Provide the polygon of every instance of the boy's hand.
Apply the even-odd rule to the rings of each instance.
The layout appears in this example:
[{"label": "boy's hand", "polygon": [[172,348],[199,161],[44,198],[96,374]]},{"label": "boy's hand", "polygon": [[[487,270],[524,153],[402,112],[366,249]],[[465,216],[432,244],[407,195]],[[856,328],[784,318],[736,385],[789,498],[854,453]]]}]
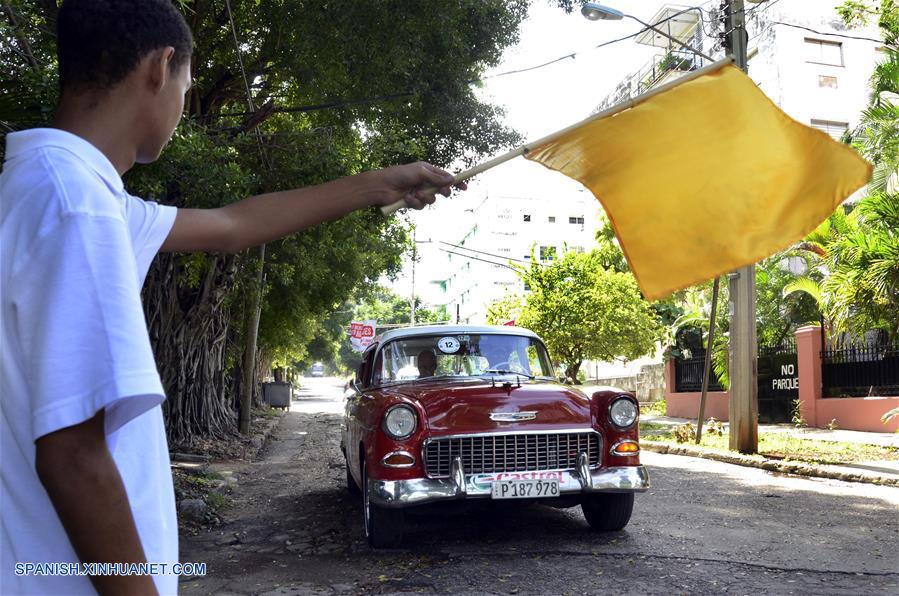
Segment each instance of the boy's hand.
[{"label": "boy's hand", "polygon": [[452,185],[463,191],[466,187],[464,182],[455,183],[453,175],[426,162],[415,163],[392,167],[367,173],[372,186],[372,205],[386,206],[402,200],[411,208],[420,209],[435,202],[437,194],[449,197]]}]

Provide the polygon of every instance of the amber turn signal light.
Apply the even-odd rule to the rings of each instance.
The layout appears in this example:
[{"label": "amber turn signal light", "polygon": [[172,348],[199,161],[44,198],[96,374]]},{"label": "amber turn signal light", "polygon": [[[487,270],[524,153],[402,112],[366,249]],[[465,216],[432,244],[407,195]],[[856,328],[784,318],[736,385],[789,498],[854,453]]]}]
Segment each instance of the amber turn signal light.
[{"label": "amber turn signal light", "polygon": [[638,454],[640,450],[637,441],[626,440],[615,444],[611,450],[611,454],[619,456],[630,456]]},{"label": "amber turn signal light", "polygon": [[383,458],[382,462],[385,466],[403,468],[413,466],[416,460],[409,454],[405,452],[392,452]]}]

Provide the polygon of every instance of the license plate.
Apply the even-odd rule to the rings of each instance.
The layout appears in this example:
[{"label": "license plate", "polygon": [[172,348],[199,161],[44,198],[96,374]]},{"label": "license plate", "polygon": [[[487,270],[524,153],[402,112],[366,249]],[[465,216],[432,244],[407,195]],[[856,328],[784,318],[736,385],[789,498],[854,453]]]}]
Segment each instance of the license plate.
[{"label": "license plate", "polygon": [[498,499],[534,498],[555,497],[559,496],[559,483],[558,479],[548,479],[544,480],[515,480],[493,481],[492,488],[491,499]]}]

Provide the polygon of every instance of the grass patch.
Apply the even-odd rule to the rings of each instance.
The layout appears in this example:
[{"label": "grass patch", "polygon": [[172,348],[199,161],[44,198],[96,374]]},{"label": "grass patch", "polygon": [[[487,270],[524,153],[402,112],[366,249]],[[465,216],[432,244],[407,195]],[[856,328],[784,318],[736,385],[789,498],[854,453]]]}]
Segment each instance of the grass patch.
[{"label": "grass patch", "polygon": [[255,417],[270,419],[279,417],[283,414],[283,410],[279,409],[272,408],[267,406],[260,407],[254,408],[252,412]]},{"label": "grass patch", "polygon": [[640,402],[640,413],[643,415],[651,415],[662,416],[666,415],[666,401],[662,399],[649,402]]},{"label": "grass patch", "polygon": [[219,512],[230,504],[229,498],[217,491],[218,487],[222,485],[223,479],[222,475],[214,472],[208,473],[190,473],[177,469],[172,469],[175,496],[178,503],[186,499],[201,499],[207,504],[207,510],[204,522],[200,523],[184,521],[179,515],[179,524],[183,531],[189,531],[195,534],[199,527],[221,524]]},{"label": "grass patch", "polygon": [[647,435],[661,434],[666,433],[671,436],[673,436],[671,432],[671,426],[665,424],[646,422],[640,421],[640,430],[641,436],[646,436],[646,438],[653,438]]},{"label": "grass patch", "polygon": [[[767,458],[809,463],[826,464],[837,464],[876,460],[899,461],[899,448],[803,438],[787,433],[760,432],[759,437],[759,454]],[[674,437],[674,427],[661,424],[640,423],[641,436],[645,439],[679,445],[696,445],[693,441],[678,443]],[[718,451],[729,452],[729,436],[727,432],[720,436],[711,435],[704,432],[700,446]]]},{"label": "grass patch", "polygon": [[209,506],[213,513],[217,513],[217,512],[228,504],[228,499],[224,495],[217,493],[211,493],[207,495],[206,500],[207,505]]}]

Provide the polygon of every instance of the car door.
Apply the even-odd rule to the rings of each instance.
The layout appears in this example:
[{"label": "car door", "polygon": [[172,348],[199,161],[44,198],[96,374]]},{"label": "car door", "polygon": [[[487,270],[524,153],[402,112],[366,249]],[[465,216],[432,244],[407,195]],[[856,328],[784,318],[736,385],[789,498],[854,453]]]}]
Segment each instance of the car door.
[{"label": "car door", "polygon": [[370,384],[372,364],[377,345],[373,344],[363,352],[362,359],[355,376],[352,393],[348,396],[345,408],[346,434],[346,440],[345,444],[347,459],[357,481],[361,481],[361,463],[359,459],[359,445],[363,438],[365,430],[360,420],[360,408],[362,404],[363,392]]}]

